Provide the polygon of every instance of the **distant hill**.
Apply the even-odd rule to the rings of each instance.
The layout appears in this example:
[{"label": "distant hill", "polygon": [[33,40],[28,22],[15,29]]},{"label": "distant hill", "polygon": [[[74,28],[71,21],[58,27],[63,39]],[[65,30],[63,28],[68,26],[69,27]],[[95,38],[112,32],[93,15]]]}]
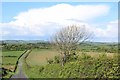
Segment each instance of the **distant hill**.
[{"label": "distant hill", "polygon": [[[18,43],[37,43],[41,42],[45,43],[50,41],[38,40],[1,40],[0,43],[4,42],[5,43],[15,43],[13,44]],[[116,42],[85,42],[82,44],[92,44],[97,45],[102,44],[100,45],[105,44],[119,44]]]},{"label": "distant hill", "polygon": [[44,43],[48,41],[40,40],[4,40],[0,41],[0,43],[2,43],[4,42],[5,43],[18,44],[31,43],[35,43],[44,42]]}]

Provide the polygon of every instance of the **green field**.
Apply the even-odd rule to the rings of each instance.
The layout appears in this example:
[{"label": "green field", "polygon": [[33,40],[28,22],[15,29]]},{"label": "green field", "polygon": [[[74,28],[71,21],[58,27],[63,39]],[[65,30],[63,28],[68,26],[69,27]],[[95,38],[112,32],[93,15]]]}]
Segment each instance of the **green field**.
[{"label": "green field", "polygon": [[18,58],[23,52],[24,51],[5,51],[3,52],[2,53],[2,67],[4,67],[5,68],[13,71],[15,67],[16,62]]}]

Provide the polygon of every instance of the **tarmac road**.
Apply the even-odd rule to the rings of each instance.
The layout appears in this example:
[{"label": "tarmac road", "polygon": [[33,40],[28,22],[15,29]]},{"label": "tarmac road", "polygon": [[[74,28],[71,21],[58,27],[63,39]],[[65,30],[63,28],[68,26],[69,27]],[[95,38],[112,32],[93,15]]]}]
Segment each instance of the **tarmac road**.
[{"label": "tarmac road", "polygon": [[26,55],[25,53],[22,58],[19,60],[18,67],[18,73],[14,74],[10,79],[11,80],[29,80],[24,72],[22,67],[23,65],[22,66],[24,55]]}]

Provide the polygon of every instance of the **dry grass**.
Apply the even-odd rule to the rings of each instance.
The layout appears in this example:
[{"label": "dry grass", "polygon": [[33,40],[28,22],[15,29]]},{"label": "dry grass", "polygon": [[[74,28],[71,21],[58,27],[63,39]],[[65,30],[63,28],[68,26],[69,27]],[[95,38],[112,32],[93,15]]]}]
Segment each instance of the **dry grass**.
[{"label": "dry grass", "polygon": [[52,58],[57,55],[58,55],[58,52],[54,50],[33,50],[30,54],[27,59],[28,64],[31,65],[42,65],[47,64],[47,60],[45,59],[49,59]]},{"label": "dry grass", "polygon": [[15,65],[4,65],[1,67],[5,67],[4,68],[9,70],[14,71],[15,67]]},{"label": "dry grass", "polygon": [[[78,55],[81,55],[81,53],[85,53],[91,56],[91,57],[98,58],[100,54],[101,55],[103,53],[97,52],[79,52]],[[114,54],[117,54],[115,53],[104,53],[108,56],[106,57],[113,58]]]},{"label": "dry grass", "polygon": [[[27,63],[30,65],[43,65],[47,64],[47,59],[46,61],[47,58],[50,59],[57,55],[59,55],[59,53],[55,50],[50,50],[44,49],[42,50],[33,50],[30,54],[27,59]],[[100,54],[101,54],[103,53],[93,52],[83,52],[85,53],[91,56],[91,57],[98,58]],[[110,58],[112,58],[115,53],[104,53]],[[82,52],[79,52],[78,55],[80,56]]]}]

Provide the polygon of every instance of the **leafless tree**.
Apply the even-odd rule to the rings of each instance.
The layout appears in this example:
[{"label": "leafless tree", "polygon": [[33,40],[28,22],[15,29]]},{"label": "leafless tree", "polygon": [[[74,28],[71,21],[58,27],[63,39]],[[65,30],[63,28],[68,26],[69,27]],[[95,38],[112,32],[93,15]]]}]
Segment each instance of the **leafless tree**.
[{"label": "leafless tree", "polygon": [[62,66],[63,66],[66,60],[66,56],[70,54],[77,49],[79,44],[83,43],[83,42],[88,40],[90,38],[91,34],[90,32],[85,29],[85,27],[78,26],[72,25],[73,26],[68,26],[63,28],[54,34],[51,41],[52,41],[52,43],[56,49],[60,52],[62,59],[61,64],[62,62]]}]

